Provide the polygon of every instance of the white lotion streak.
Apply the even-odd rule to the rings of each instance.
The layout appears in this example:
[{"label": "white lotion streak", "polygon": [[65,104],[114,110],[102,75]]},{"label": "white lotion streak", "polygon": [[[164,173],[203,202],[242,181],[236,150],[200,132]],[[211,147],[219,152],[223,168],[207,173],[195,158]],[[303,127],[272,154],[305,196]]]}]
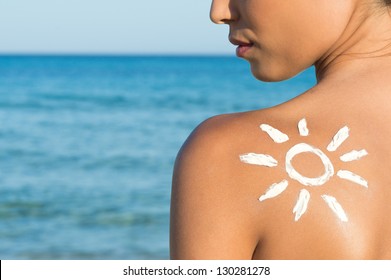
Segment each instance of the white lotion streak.
[{"label": "white lotion streak", "polygon": [[298,126],[299,132],[301,136],[307,136],[309,135],[309,131],[307,126],[307,122],[305,118],[303,118],[303,119],[299,121]]},{"label": "white lotion streak", "polygon": [[259,127],[271,137],[275,143],[279,143],[277,144],[283,143],[289,140],[289,138],[287,135],[276,129],[267,124],[263,124]]},{"label": "white lotion streak", "polygon": [[269,188],[264,195],[262,195],[259,199],[261,202],[267,199],[273,198],[279,195],[283,192],[285,191],[288,186],[288,181],[286,180],[281,181],[283,182],[273,184],[273,185],[269,187]]},{"label": "white lotion streak", "polygon": [[[320,186],[325,184],[334,174],[334,168],[330,160],[322,151],[311,146],[305,143],[300,143],[291,148],[287,153],[286,158],[286,171],[291,178],[298,181],[303,185],[308,186]],[[321,176],[314,178],[309,178],[302,175],[294,169],[291,160],[296,156],[300,154],[306,152],[312,153],[318,156],[321,160],[325,168],[325,173]]]},{"label": "white lotion streak", "polygon": [[306,211],[308,206],[308,203],[310,199],[310,194],[307,190],[303,189],[300,192],[298,200],[293,210],[293,212],[295,215],[295,221],[297,222]]},{"label": "white lotion streak", "polygon": [[354,150],[348,153],[343,155],[340,157],[341,161],[345,162],[349,162],[353,161],[358,160],[368,155],[368,152],[364,149],[360,151],[358,151]]},{"label": "white lotion streak", "polygon": [[247,153],[249,154],[246,154],[240,155],[240,160],[244,163],[250,164],[263,166],[270,167],[274,167],[278,165],[278,161],[273,158],[272,156],[263,154]]},{"label": "white lotion streak", "polygon": [[337,176],[341,178],[352,182],[362,186],[366,188],[368,188],[368,182],[364,179],[358,175],[346,170],[340,170],[339,172],[338,170]]},{"label": "white lotion streak", "polygon": [[327,195],[322,195],[322,197],[324,200],[328,205],[333,212],[337,215],[340,220],[344,222],[348,222],[348,218],[343,208],[342,207],[334,197]]},{"label": "white lotion streak", "polygon": [[327,150],[331,152],[333,152],[337,150],[340,146],[349,136],[349,129],[346,125],[345,127],[341,128],[338,132],[333,138],[330,144],[328,145]]}]

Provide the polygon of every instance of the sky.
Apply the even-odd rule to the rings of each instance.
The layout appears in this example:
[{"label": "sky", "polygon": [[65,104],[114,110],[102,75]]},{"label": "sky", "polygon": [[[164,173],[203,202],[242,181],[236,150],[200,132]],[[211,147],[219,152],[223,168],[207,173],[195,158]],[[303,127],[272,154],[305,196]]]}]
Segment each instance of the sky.
[{"label": "sky", "polygon": [[228,30],[227,26],[213,24],[209,18],[209,12],[211,0],[0,0],[0,53],[7,54],[20,53],[37,54],[223,54],[234,54],[234,48],[228,41]]}]

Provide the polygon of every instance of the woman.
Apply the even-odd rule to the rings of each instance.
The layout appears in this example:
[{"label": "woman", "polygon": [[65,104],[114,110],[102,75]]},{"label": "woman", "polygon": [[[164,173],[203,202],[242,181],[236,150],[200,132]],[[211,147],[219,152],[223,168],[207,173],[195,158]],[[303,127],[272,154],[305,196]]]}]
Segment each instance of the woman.
[{"label": "woman", "polygon": [[387,175],[391,167],[391,98],[391,43],[391,0],[214,0],[211,9],[211,18],[214,23],[230,25],[229,39],[237,48],[237,55],[250,63],[253,75],[261,81],[278,81],[290,78],[312,65],[316,67],[317,85],[293,100],[269,109],[213,117],[196,128],[182,148],[178,156],[174,172],[172,195],[171,236],[171,258],[176,259],[391,259],[391,180]]}]

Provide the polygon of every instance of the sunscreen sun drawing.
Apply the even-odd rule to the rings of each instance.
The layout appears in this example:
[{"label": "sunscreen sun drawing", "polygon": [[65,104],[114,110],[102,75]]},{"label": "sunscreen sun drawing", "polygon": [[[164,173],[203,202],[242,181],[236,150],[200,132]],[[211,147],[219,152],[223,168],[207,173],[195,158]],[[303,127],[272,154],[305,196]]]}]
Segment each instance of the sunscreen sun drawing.
[{"label": "sunscreen sun drawing", "polygon": [[[307,187],[320,187],[327,183],[335,174],[334,166],[328,156],[322,150],[305,143],[300,143],[290,148],[285,157],[285,168],[289,177]],[[293,167],[292,162],[293,158],[302,153],[312,153],[319,157],[323,164],[325,171],[323,175],[315,178],[310,178],[302,175]],[[241,161],[247,164],[258,165],[272,168],[278,166],[278,161],[270,155],[266,154],[247,153],[239,156]],[[307,210],[310,199],[310,192],[304,187],[299,193],[298,199],[293,209],[296,223]],[[342,206],[335,197],[324,193],[321,197],[336,216],[343,222],[348,222],[348,217]],[[271,185],[259,199],[260,202],[276,197],[283,193],[287,188],[289,184],[289,180],[285,179]],[[345,126],[335,134],[327,148],[327,152],[336,152],[341,145],[349,138],[349,128]],[[275,143],[280,144],[289,141],[289,137],[285,134],[272,126],[263,123],[260,127]],[[360,176],[348,170],[339,170],[336,175],[340,178],[357,184],[368,189],[368,182]],[[359,160],[368,155],[367,150],[363,149],[359,151],[354,150],[341,156],[340,159],[343,162],[349,162]],[[309,134],[306,118],[299,121],[298,125],[299,135],[306,138]]]}]

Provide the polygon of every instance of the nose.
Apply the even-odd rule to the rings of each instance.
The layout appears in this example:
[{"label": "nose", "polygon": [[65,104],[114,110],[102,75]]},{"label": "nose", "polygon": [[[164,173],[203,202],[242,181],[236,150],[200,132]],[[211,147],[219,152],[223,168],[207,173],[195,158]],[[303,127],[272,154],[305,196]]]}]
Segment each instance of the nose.
[{"label": "nose", "polygon": [[211,5],[210,14],[210,18],[213,23],[218,24],[228,24],[236,19],[236,16],[234,12],[233,7],[231,3],[231,0],[213,0]]}]

